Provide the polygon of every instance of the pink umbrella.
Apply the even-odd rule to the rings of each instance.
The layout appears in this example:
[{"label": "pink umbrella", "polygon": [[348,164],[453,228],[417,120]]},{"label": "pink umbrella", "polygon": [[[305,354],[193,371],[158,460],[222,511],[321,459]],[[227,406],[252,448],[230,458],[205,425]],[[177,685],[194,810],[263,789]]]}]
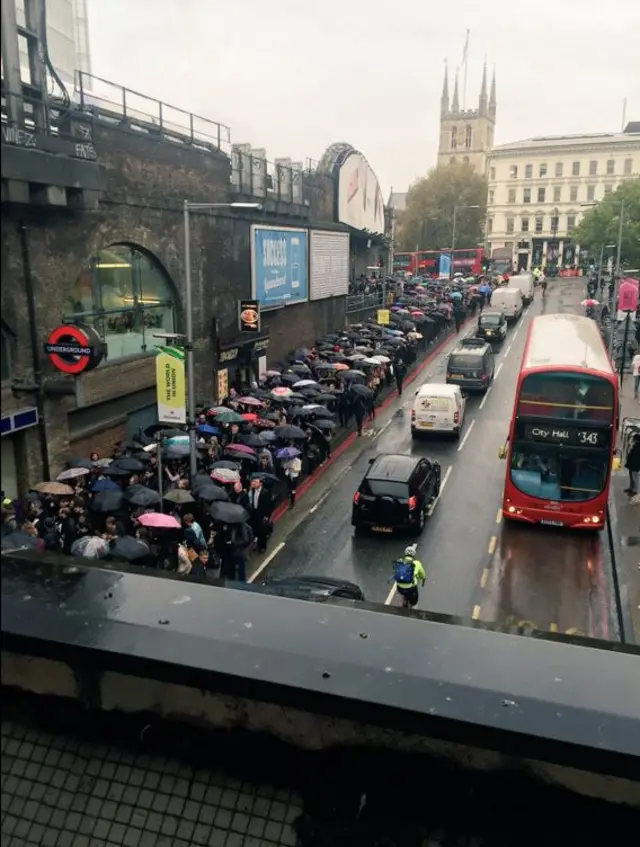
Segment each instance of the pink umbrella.
[{"label": "pink umbrella", "polygon": [[141,515],[137,518],[137,522],[141,525],[156,528],[179,529],[181,526],[180,522],[175,518],[173,516],[156,512],[148,512]]},{"label": "pink umbrella", "polygon": [[243,453],[249,455],[255,455],[256,451],[248,445],[237,443],[232,443],[225,448],[225,452],[236,452]]},{"label": "pink umbrella", "polygon": [[274,397],[288,397],[293,393],[291,389],[287,387],[281,386],[282,387],[277,387],[272,390],[271,393]]},{"label": "pink umbrella", "polygon": [[226,484],[233,483],[240,481],[240,475],[238,471],[226,468],[217,468],[212,471],[210,475],[213,480]]},{"label": "pink umbrella", "polygon": [[244,405],[256,407],[263,407],[265,404],[258,399],[250,396],[247,396],[238,398],[237,402]]}]

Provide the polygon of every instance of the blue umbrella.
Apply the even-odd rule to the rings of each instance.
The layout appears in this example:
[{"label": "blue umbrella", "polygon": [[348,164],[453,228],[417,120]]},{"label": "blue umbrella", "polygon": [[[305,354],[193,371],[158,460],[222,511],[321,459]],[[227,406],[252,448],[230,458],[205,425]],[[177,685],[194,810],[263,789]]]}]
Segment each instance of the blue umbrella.
[{"label": "blue umbrella", "polygon": [[482,284],[484,285],[479,286],[479,291],[483,293],[490,293],[492,290],[490,286],[486,285]]},{"label": "blue umbrella", "polygon": [[276,451],[276,457],[280,459],[289,459],[294,458],[302,454],[300,451],[294,447],[286,447]]},{"label": "blue umbrella", "polygon": [[199,434],[216,436],[220,435],[221,431],[217,428],[213,426],[206,424],[197,426],[197,431]]},{"label": "blue umbrella", "polygon": [[98,479],[91,484],[90,489],[93,493],[108,491],[120,491],[120,488],[116,482],[111,479]]}]

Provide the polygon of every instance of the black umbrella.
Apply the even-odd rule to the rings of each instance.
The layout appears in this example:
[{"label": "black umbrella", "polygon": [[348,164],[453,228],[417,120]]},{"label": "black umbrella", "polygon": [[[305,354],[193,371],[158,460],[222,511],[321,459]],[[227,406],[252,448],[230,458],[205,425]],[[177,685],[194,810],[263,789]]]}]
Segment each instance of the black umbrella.
[{"label": "black umbrella", "polygon": [[154,505],[160,501],[160,496],[158,492],[154,491],[143,485],[135,485],[128,488],[124,495],[125,499],[134,506],[143,507],[148,507]]},{"label": "black umbrella", "polygon": [[130,472],[139,472],[145,469],[143,462],[132,457],[127,457],[125,458],[117,459],[113,466],[123,469]]},{"label": "black umbrella", "polygon": [[202,486],[211,484],[211,480],[209,474],[199,473],[195,475],[195,476],[192,482],[192,488],[195,490]]},{"label": "black umbrella", "polygon": [[110,512],[119,510],[125,502],[123,493],[118,491],[104,491],[96,494],[91,503],[91,508],[96,511],[103,512]]},{"label": "black umbrella", "polygon": [[[133,454],[131,458],[138,460],[144,464],[148,463],[151,459],[151,453],[149,452],[140,451]],[[121,463],[119,463],[121,467]]]},{"label": "black umbrella", "polygon": [[38,538],[20,530],[16,530],[2,537],[1,542],[1,549],[6,551],[13,550],[34,549],[38,543]]},{"label": "black umbrella", "polygon": [[169,428],[166,423],[156,423],[149,426],[144,429],[144,433],[150,436],[154,436],[162,431],[171,432],[176,435],[184,434],[184,431],[177,428]]},{"label": "black umbrella", "polygon": [[359,384],[352,384],[349,389],[350,393],[365,397],[371,397],[374,395],[374,391],[366,386]]},{"label": "black umbrella", "polygon": [[231,470],[238,470],[240,466],[238,461],[224,460],[225,459],[214,462],[211,466],[211,469],[221,468],[225,468]]},{"label": "black umbrella", "polygon": [[221,502],[228,501],[229,497],[227,492],[221,487],[216,485],[210,481],[209,483],[198,488],[195,495],[200,499],[206,502]]},{"label": "black umbrella", "polygon": [[325,403],[330,402],[334,402],[341,396],[337,393],[324,392],[316,396],[315,401]]},{"label": "black umbrella", "polygon": [[334,429],[336,425],[334,421],[326,419],[317,419],[311,426],[316,428],[316,429],[329,431]]},{"label": "black umbrella", "polygon": [[101,470],[101,472],[104,476],[111,477],[121,477],[128,476],[131,472],[115,464],[114,464]]},{"label": "black umbrella", "polygon": [[287,424],[280,426],[276,426],[274,431],[277,436],[284,439],[298,440],[302,440],[306,439],[306,435],[300,427],[293,425]]},{"label": "black umbrella", "polygon": [[316,408],[310,410],[312,415],[317,418],[321,418],[332,419],[335,417],[335,414],[324,407]]},{"label": "black umbrella", "polygon": [[263,447],[265,443],[258,433],[252,433],[243,437],[242,442],[248,446],[255,447]]},{"label": "black umbrella", "polygon": [[122,450],[139,450],[143,445],[138,442],[139,441],[133,440],[127,440],[120,442],[117,446]]},{"label": "black umbrella", "polygon": [[249,514],[243,507],[238,504],[218,501],[213,503],[210,508],[209,512],[212,518],[217,521],[228,524],[238,524],[246,522],[249,518]]},{"label": "black umbrella", "polygon": [[114,558],[126,561],[134,561],[149,556],[151,551],[148,545],[139,539],[129,535],[125,535],[116,539],[110,551],[110,555]]},{"label": "black umbrella", "polygon": [[67,463],[70,468],[80,468],[93,469],[95,466],[93,462],[87,458],[70,459]]}]

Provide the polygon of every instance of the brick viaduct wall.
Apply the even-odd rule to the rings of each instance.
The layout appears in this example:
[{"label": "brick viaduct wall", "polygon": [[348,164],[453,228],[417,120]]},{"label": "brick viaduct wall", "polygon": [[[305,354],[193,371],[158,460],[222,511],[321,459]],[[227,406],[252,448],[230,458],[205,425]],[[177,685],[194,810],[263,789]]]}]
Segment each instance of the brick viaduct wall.
[{"label": "brick viaduct wall", "polygon": [[[115,243],[131,244],[149,251],[163,265],[176,288],[178,303],[183,302],[184,256],[182,202],[185,197],[194,202],[231,202],[230,161],[224,153],[202,151],[150,138],[125,129],[96,124],[94,142],[105,176],[106,188],[97,212],[74,212],[58,209],[2,207],[2,313],[4,322],[17,337],[12,344],[12,379],[29,382],[33,377],[23,259],[17,224],[22,221],[27,228],[28,252],[35,292],[38,344],[60,322],[69,293],[80,271],[97,251]],[[251,296],[250,227],[259,215],[266,224],[299,225],[309,221],[250,211],[251,219],[221,209],[216,214],[196,213],[191,216],[194,323],[197,398],[214,398],[215,337],[235,334],[237,299]],[[265,313],[263,325],[271,331],[270,361],[280,360],[294,345],[311,343],[318,335],[344,324],[344,297]],[[153,387],[156,378],[153,355],[103,365],[78,380],[77,404],[103,403]],[[76,407],[76,398],[55,398],[46,401],[47,437],[53,472],[71,455],[85,454],[85,443],[70,444],[66,415]],[[33,404],[33,395],[14,395],[4,383],[2,387],[2,414]],[[310,201],[320,220],[327,220],[328,199],[316,188]],[[35,473],[39,451],[27,447],[27,458]],[[41,370],[48,379],[57,376],[42,355]]]}]

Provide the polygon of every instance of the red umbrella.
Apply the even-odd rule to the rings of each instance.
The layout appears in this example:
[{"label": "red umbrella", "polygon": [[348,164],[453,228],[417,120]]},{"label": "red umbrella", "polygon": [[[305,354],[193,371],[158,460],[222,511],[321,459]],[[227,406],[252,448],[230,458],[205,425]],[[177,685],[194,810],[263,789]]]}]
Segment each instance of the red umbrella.
[{"label": "red umbrella", "polygon": [[240,415],[244,421],[253,423],[254,421],[255,423],[258,419],[258,415],[254,413],[244,413]]},{"label": "red umbrella", "polygon": [[232,443],[225,448],[225,452],[236,452],[243,453],[249,455],[255,455],[256,451],[248,445],[236,443]]},{"label": "red umbrella", "polygon": [[265,404],[257,398],[249,396],[246,396],[238,398],[237,402],[244,405],[248,406],[257,407],[264,407]]}]

